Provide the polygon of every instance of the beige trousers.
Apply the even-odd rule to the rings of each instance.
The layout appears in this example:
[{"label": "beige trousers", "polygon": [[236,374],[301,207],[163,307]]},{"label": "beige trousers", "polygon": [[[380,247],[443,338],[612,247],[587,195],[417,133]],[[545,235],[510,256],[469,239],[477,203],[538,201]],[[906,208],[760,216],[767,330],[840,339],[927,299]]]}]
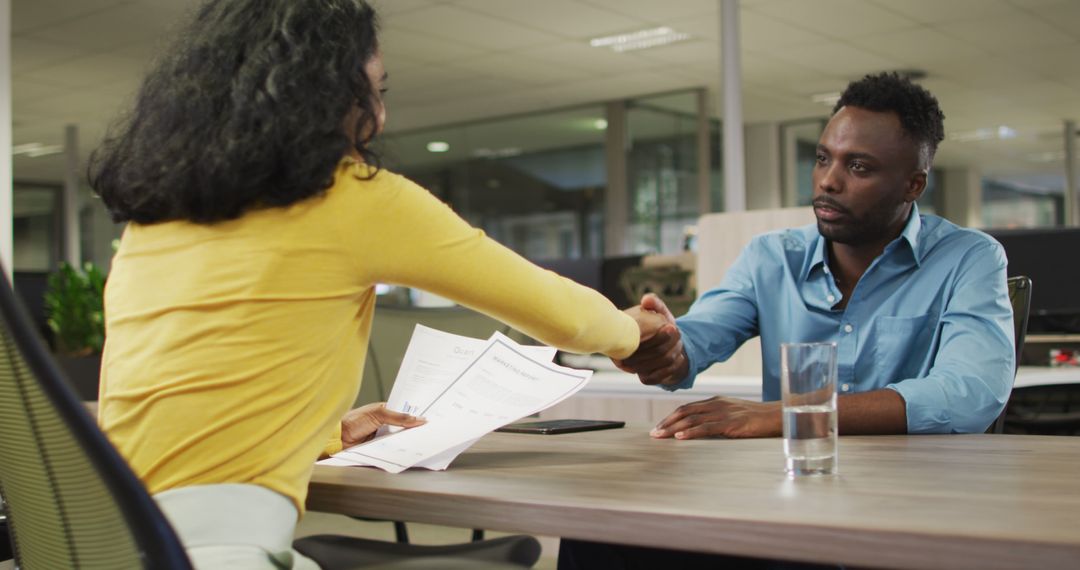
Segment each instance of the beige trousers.
[{"label": "beige trousers", "polygon": [[170,490],[154,495],[155,500],[178,534],[196,570],[238,569],[247,570],[319,570],[319,566],[312,560],[293,550],[291,546],[298,516],[296,508],[288,498],[258,485],[242,484],[216,484],[194,486]]}]

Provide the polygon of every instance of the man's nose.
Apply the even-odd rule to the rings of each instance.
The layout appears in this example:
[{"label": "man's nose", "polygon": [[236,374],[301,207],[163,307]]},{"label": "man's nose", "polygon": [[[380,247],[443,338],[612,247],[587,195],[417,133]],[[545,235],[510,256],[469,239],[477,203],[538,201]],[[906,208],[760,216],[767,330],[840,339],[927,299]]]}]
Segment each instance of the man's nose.
[{"label": "man's nose", "polygon": [[830,194],[837,193],[842,191],[842,178],[839,164],[835,162],[823,166],[819,165],[816,171],[816,180],[815,189],[816,193],[825,194]]}]

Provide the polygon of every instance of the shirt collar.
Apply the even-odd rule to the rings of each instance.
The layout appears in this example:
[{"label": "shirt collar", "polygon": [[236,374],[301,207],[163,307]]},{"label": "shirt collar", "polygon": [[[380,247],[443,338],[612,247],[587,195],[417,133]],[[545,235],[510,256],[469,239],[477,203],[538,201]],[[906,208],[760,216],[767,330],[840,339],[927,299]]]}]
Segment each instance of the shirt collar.
[{"label": "shirt collar", "polygon": [[[898,239],[891,243],[903,240],[908,243],[913,260],[917,267],[921,264],[922,255],[918,248],[922,223],[917,204],[913,202],[909,217]],[[814,269],[825,266],[827,262],[826,240],[819,233],[815,238],[815,244],[803,274],[803,279],[807,280]],[[889,247],[885,246],[887,252]]]},{"label": "shirt collar", "polygon": [[900,237],[909,244],[911,253],[916,266],[921,265],[922,253],[919,248],[922,222],[917,203],[913,202],[909,218]]}]

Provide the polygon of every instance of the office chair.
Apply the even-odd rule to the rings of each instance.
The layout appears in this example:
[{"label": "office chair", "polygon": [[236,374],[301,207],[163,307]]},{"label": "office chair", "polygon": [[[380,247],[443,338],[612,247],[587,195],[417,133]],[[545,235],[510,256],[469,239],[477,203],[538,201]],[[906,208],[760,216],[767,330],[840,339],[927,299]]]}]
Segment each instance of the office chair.
[{"label": "office chair", "polygon": [[68,568],[91,569],[141,568],[171,570],[191,570],[191,565],[176,534],[134,473],[111,445],[67,385],[4,277],[0,279],[0,310],[4,319],[0,331],[0,452],[0,491],[6,504],[7,522],[17,567],[28,570]]},{"label": "office chair", "polygon": [[[1034,386],[1016,389],[1012,393],[1007,406],[995,424],[995,433],[1003,433],[1037,435],[1080,435],[1080,385],[1049,385],[1047,386]],[[1030,298],[1030,279],[1026,283],[1027,291],[1027,299],[1020,299],[1024,303],[1028,303]],[[1014,311],[1017,311],[1017,301],[1013,300]],[[1023,339],[1021,330],[1018,334],[1018,339]],[[1026,330],[1026,313],[1024,326]]]},{"label": "office chair", "polygon": [[[1008,279],[1008,292],[1013,311],[1015,361],[1014,376],[1019,366],[1029,321],[1032,280],[1025,276],[1015,276]],[[1006,418],[1012,396],[997,418],[987,431],[987,433],[1002,434],[1006,423]]]}]

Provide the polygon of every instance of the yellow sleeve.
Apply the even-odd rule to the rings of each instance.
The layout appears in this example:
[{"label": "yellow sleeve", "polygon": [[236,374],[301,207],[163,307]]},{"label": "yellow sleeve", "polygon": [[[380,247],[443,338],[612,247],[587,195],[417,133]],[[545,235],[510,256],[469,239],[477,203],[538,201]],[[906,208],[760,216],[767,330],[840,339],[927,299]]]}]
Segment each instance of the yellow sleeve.
[{"label": "yellow sleeve", "polygon": [[339,210],[339,229],[352,250],[363,279],[424,289],[489,315],[546,344],[571,352],[586,353],[598,352],[616,358],[625,358],[636,350],[640,336],[636,322],[596,291],[536,266],[471,226],[426,190],[400,176],[382,170],[372,181],[361,181],[343,188],[347,205]]},{"label": "yellow sleeve", "polygon": [[325,458],[341,451],[342,451],[343,447],[341,436],[341,422],[336,422],[331,438],[327,441],[322,454]]}]

